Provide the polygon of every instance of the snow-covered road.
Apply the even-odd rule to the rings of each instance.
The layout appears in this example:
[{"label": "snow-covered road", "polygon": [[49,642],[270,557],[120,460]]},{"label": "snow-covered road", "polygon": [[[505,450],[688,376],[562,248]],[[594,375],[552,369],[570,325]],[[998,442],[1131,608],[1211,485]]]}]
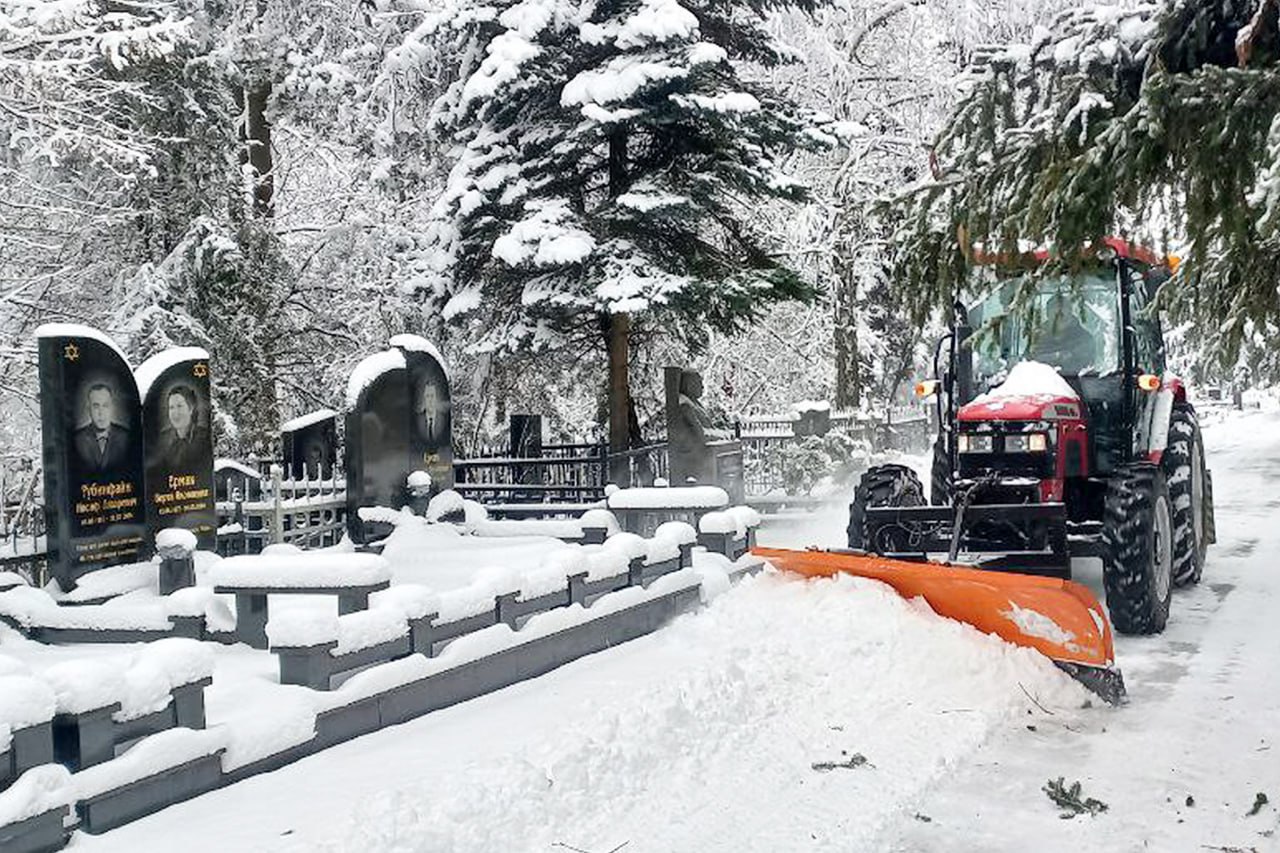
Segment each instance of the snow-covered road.
[{"label": "snow-covered road", "polygon": [[[1263,850],[1280,847],[1274,806],[1245,817],[1258,791],[1280,802],[1280,720],[1280,497],[1269,484],[1280,481],[1280,416],[1266,413],[1217,424],[1205,433],[1217,488],[1219,537],[1200,588],[1178,593],[1168,633],[1158,638],[1122,638],[1117,651],[1133,699],[1126,708],[1082,707],[1090,697],[1041,658],[924,611],[870,583],[847,579],[803,583],[768,575],[748,581],[657,634],[572,664],[542,678],[356,741],[154,815],[101,837],[78,836],[75,849],[97,851],[386,850],[409,851],[605,851],[1196,850],[1202,845]],[[1040,787],[1062,775],[1111,807],[1098,816],[1063,821]],[[1097,567],[1084,563],[1081,578],[1098,588]]]}]

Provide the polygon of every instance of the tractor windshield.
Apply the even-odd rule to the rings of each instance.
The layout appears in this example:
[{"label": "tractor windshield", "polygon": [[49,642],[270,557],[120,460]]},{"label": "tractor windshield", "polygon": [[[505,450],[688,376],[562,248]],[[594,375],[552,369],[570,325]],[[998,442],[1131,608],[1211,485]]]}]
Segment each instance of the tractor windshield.
[{"label": "tractor windshield", "polygon": [[1021,361],[1038,361],[1055,367],[1064,376],[1104,375],[1120,369],[1120,317],[1117,285],[1114,270],[1091,270],[1068,276],[1053,276],[1030,282],[1025,275],[998,281],[988,296],[969,311],[969,321],[975,332],[973,337],[975,389],[985,391],[1003,381],[1009,369]]}]

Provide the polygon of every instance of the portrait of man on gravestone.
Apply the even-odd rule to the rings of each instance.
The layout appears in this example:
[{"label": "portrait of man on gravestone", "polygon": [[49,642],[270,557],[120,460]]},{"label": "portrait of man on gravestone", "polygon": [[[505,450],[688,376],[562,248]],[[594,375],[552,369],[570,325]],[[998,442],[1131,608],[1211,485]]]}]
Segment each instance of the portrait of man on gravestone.
[{"label": "portrait of man on gravestone", "polygon": [[446,414],[440,391],[432,381],[426,381],[421,388],[415,413],[415,419],[422,439],[429,445],[438,445],[445,440]]},{"label": "portrait of man on gravestone", "polygon": [[82,408],[88,422],[74,430],[73,443],[84,473],[100,473],[117,469],[126,463],[130,438],[129,429],[119,422],[120,417],[117,411],[117,391],[106,381],[93,381],[85,389],[82,400]]},{"label": "portrait of man on gravestone", "polygon": [[209,429],[200,423],[200,402],[195,389],[188,385],[179,383],[172,386],[165,395],[161,416],[164,426],[160,432],[160,458],[167,469],[173,472],[189,472],[198,468],[210,443]]}]

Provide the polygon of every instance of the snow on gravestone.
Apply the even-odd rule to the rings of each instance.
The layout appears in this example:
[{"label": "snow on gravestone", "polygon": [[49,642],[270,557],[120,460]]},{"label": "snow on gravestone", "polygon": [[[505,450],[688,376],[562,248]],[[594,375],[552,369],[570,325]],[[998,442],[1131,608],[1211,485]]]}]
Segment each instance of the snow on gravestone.
[{"label": "snow on gravestone", "polygon": [[140,561],[146,549],[143,468],[143,426],[137,385],[126,358],[110,338],[93,328],[70,324],[46,324],[36,330],[38,341],[46,527],[48,532],[48,563],[52,574],[64,589],[71,589],[82,575],[107,566]]},{"label": "snow on gravestone", "polygon": [[332,479],[337,442],[336,437],[336,412],[324,408],[288,421],[281,425],[282,457],[288,467],[287,476],[295,480]]},{"label": "snow on gravestone", "polygon": [[453,481],[450,396],[447,373],[436,349],[425,339],[410,335],[399,335],[390,340],[394,348],[369,356],[356,366],[348,382],[345,451],[348,529],[352,539],[360,544],[390,532],[386,525],[360,520],[359,508],[379,506],[398,509],[407,503],[407,475],[420,469],[430,474],[433,491],[451,488]]},{"label": "snow on gravestone", "polygon": [[162,351],[141,364],[136,373],[142,401],[147,529],[152,541],[163,529],[178,528],[188,530],[196,536],[200,550],[215,550],[217,525],[213,470],[212,413],[208,353],[201,348],[185,347]]}]

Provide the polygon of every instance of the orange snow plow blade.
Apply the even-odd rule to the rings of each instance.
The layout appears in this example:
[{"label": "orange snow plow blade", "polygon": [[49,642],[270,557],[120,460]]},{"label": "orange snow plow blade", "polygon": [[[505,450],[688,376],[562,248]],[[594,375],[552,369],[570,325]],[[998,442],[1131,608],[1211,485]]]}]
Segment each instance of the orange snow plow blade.
[{"label": "orange snow plow blade", "polygon": [[930,563],[918,563],[853,552],[753,548],[752,553],[769,561],[778,569],[809,577],[826,577],[841,573],[873,579],[889,585],[905,598],[923,597],[937,614],[967,623],[985,633],[992,633],[1013,644],[1036,649],[1092,691],[1113,704],[1123,701],[1125,694],[1122,676],[1115,666],[1112,631],[1104,609],[1087,588],[1077,583],[1061,579]]}]

